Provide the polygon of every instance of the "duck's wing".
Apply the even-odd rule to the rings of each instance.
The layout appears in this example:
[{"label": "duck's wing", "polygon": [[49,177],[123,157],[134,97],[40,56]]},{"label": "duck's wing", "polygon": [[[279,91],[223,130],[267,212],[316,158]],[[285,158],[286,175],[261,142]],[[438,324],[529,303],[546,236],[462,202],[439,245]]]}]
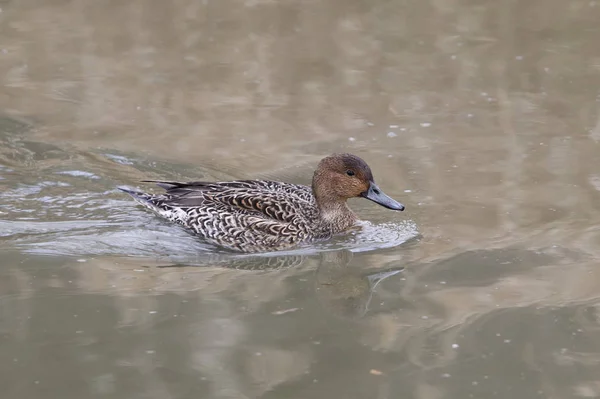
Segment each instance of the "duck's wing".
[{"label": "duck's wing", "polygon": [[211,242],[233,249],[248,252],[264,251],[287,248],[315,235],[311,228],[318,215],[318,210],[309,187],[277,182],[263,181],[234,181],[232,182],[192,182],[188,183],[168,182],[154,182],[167,190],[164,195],[152,195],[125,190],[139,202],[155,211],[164,217],[191,229]]},{"label": "duck's wing", "polygon": [[186,182],[144,180],[143,182],[149,182],[157,184],[160,187],[165,189],[167,194],[174,196],[188,197],[194,197],[194,193],[204,193],[240,190],[250,192],[256,192],[261,194],[270,193],[281,193],[300,198],[306,201],[313,201],[313,195],[310,187],[303,185],[274,181],[258,180],[242,180],[222,182],[206,182],[202,181]]},{"label": "duck's wing", "polygon": [[304,216],[306,212],[315,209],[314,198],[309,187],[295,184],[271,181],[251,180],[242,180],[226,182],[192,182],[184,183],[159,181],[155,183],[167,191],[160,201],[165,205],[180,208],[202,208],[210,206],[217,206],[222,213],[248,213],[253,216],[274,221],[290,223],[298,223],[299,217]]}]

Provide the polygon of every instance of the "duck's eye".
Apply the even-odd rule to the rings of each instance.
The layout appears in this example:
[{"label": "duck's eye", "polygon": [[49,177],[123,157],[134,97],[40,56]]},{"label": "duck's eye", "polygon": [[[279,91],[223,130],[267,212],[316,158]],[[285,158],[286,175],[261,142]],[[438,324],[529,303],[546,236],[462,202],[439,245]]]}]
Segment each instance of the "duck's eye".
[{"label": "duck's eye", "polygon": [[348,176],[354,176],[355,174],[355,172],[351,170],[347,170],[346,173]]}]

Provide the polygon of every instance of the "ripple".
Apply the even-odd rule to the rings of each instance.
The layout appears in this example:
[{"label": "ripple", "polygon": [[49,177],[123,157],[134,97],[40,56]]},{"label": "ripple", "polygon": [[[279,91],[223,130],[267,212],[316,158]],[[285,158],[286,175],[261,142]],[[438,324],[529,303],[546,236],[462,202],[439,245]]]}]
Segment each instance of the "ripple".
[{"label": "ripple", "polygon": [[104,156],[118,163],[125,165],[134,165],[134,162],[130,160],[126,157],[124,156],[107,153],[104,154]]},{"label": "ripple", "polygon": [[343,244],[343,248],[355,252],[361,252],[370,251],[378,249],[390,248],[398,246],[418,236],[419,234],[417,226],[413,221],[407,220],[397,223],[393,223],[389,222],[376,224],[368,221],[361,221],[360,224],[362,228],[360,231],[354,234],[347,240]]},{"label": "ripple", "polygon": [[360,231],[339,236],[330,241],[307,244],[291,250],[272,252],[261,254],[241,254],[228,252],[205,242],[178,226],[172,225],[159,219],[148,220],[146,215],[132,215],[126,220],[101,221],[97,220],[80,220],[47,222],[31,220],[9,221],[0,221],[1,237],[11,238],[12,244],[30,253],[73,256],[82,256],[119,255],[160,257],[183,262],[204,263],[201,258],[209,256],[210,262],[214,261],[210,255],[217,255],[219,259],[284,257],[302,255],[306,256],[328,251],[346,250],[357,253],[399,246],[413,238],[418,237],[418,230],[413,222],[374,224],[367,222],[360,223],[364,226]]},{"label": "ripple", "polygon": [[66,175],[76,177],[82,177],[92,179],[100,179],[100,177],[90,172],[83,171],[79,170],[70,170],[66,171],[56,172],[58,174]]}]

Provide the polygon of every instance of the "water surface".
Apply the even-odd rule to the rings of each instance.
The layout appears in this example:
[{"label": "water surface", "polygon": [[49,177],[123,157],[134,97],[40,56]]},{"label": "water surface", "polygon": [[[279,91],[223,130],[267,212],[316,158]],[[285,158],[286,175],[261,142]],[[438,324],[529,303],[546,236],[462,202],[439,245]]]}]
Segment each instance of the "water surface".
[{"label": "water surface", "polygon": [[[598,44],[600,5],[592,1],[362,1],[298,2],[251,1],[101,2],[78,0],[67,2],[3,2],[0,14],[0,378],[4,398],[457,398],[587,398],[600,396],[599,250],[600,238],[600,55]],[[143,210],[115,187],[127,185],[153,189],[138,182],[143,179],[218,180],[259,177],[309,184],[315,165],[323,156],[340,151],[353,152],[368,161],[382,190],[408,206],[404,213],[390,211],[363,200],[351,200],[351,206],[367,222],[363,229],[321,244],[279,254],[244,256],[223,253]]]}]

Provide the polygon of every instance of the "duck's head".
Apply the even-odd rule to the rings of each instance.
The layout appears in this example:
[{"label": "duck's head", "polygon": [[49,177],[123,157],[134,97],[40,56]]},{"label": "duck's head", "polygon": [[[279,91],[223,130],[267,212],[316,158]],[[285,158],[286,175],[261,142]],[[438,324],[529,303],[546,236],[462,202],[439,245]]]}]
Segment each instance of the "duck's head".
[{"label": "duck's head", "polygon": [[405,206],[388,196],[376,185],[370,168],[366,162],[357,156],[350,154],[333,154],[321,160],[314,174],[312,185],[313,192],[318,203],[322,207],[332,204],[343,202],[350,198],[359,197],[364,197],[384,207],[395,210],[403,211]]}]

